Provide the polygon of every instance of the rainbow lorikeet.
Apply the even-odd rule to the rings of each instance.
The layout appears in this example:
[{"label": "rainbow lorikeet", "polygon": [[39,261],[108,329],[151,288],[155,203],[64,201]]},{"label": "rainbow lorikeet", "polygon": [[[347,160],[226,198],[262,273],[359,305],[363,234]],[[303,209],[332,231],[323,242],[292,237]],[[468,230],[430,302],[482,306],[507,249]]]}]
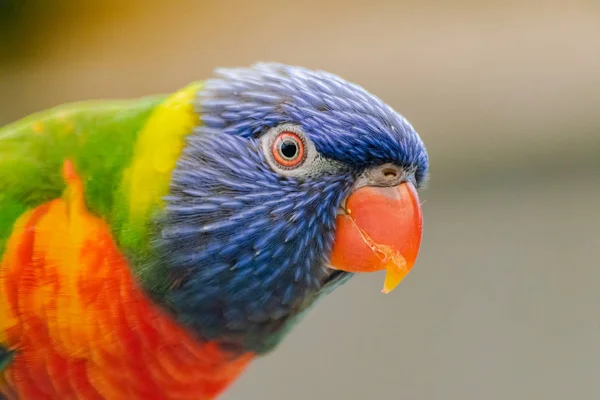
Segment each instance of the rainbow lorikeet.
[{"label": "rainbow lorikeet", "polygon": [[414,128],[399,114],[360,87],[325,72],[271,63],[246,68],[217,70],[214,79],[192,84],[172,94],[125,101],[86,102],[62,106],[30,116],[0,130],[0,397],[11,399],[209,399],[218,396],[255,357],[271,351],[311,305],[356,273],[387,269],[383,292],[390,292],[414,265],[421,241],[421,210],[417,191],[428,175],[428,155]]}]

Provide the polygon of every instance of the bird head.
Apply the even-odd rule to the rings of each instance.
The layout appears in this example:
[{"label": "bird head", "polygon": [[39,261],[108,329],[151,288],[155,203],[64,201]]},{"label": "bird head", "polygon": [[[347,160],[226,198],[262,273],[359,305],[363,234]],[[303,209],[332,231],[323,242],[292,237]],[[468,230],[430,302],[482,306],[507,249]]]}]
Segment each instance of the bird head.
[{"label": "bird head", "polygon": [[415,263],[421,239],[421,211],[416,189],[427,179],[428,157],[422,141],[407,120],[362,88],[329,73],[279,64],[259,64],[249,68],[217,70],[215,78],[207,81],[195,101],[200,124],[189,137],[173,174],[164,218],[156,245],[162,264],[167,265],[174,283],[165,299],[179,320],[202,337],[260,353],[272,349],[293,321],[318,298],[344,282],[355,273],[387,269],[384,292],[392,290]]}]

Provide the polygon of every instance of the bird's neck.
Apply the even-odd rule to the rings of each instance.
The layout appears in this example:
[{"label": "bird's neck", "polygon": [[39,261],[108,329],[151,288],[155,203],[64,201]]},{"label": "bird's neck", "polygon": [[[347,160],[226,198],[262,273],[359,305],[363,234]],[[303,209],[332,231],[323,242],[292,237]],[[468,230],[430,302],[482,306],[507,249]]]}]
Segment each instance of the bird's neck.
[{"label": "bird's neck", "polygon": [[[337,273],[318,290],[307,292],[290,304],[284,305],[281,298],[272,298],[259,305],[253,305],[247,301],[239,302],[227,299],[223,294],[232,294],[228,291],[223,292],[207,282],[203,285],[191,284],[192,277],[181,280],[173,279],[170,286],[161,284],[166,276],[173,276],[171,268],[154,262],[140,269],[139,282],[150,298],[161,308],[166,311],[201,341],[218,343],[231,354],[264,354],[273,350],[314,304],[317,300],[348,280],[352,274]],[[266,290],[258,286],[245,294],[249,298],[262,299]],[[264,306],[264,311],[256,308]],[[196,301],[200,297],[204,298],[200,301]]]},{"label": "bird's neck", "polygon": [[186,137],[192,133],[194,127],[198,125],[199,119],[193,108],[193,101],[202,84],[197,81],[165,98],[155,106],[137,135],[136,141],[131,149],[132,157],[129,165],[123,172],[123,177],[116,194],[119,200],[112,213],[111,222],[120,247],[126,252],[132,261],[135,275],[147,273],[138,269],[146,267],[152,258],[150,241],[154,232],[153,217],[164,208],[164,197],[168,194],[171,175],[183,150]]}]

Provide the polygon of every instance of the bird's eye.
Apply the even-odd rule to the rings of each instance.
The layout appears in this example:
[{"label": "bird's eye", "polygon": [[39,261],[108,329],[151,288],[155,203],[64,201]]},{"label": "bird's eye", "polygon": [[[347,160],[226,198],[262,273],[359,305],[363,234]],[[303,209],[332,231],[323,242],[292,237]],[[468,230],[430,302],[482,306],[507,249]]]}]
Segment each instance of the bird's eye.
[{"label": "bird's eye", "polygon": [[277,136],[273,142],[272,149],[272,154],[274,159],[281,167],[290,169],[291,168],[295,168],[301,165],[306,160],[305,144],[302,138],[296,133],[288,131],[284,131]]},{"label": "bird's eye", "polygon": [[301,126],[291,123],[285,123],[278,126],[274,126],[263,132],[259,138],[261,149],[266,161],[272,170],[281,176],[302,179],[318,176],[327,173],[333,173],[345,167],[341,164],[327,159],[321,156],[311,138],[303,131]]}]

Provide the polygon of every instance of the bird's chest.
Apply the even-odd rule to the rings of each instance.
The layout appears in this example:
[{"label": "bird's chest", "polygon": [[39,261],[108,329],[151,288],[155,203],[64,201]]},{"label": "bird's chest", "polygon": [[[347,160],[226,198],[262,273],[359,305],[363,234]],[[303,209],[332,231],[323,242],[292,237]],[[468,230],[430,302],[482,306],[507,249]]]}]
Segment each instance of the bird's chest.
[{"label": "bird's chest", "polygon": [[222,350],[217,343],[198,341],[146,297],[134,280],[126,261],[111,238],[109,227],[99,219],[60,200],[55,200],[24,214],[16,224],[0,262],[0,345],[13,352],[13,357],[0,375],[0,394],[11,399],[212,399],[223,390],[241,373],[252,358],[251,354],[233,357]]}]

